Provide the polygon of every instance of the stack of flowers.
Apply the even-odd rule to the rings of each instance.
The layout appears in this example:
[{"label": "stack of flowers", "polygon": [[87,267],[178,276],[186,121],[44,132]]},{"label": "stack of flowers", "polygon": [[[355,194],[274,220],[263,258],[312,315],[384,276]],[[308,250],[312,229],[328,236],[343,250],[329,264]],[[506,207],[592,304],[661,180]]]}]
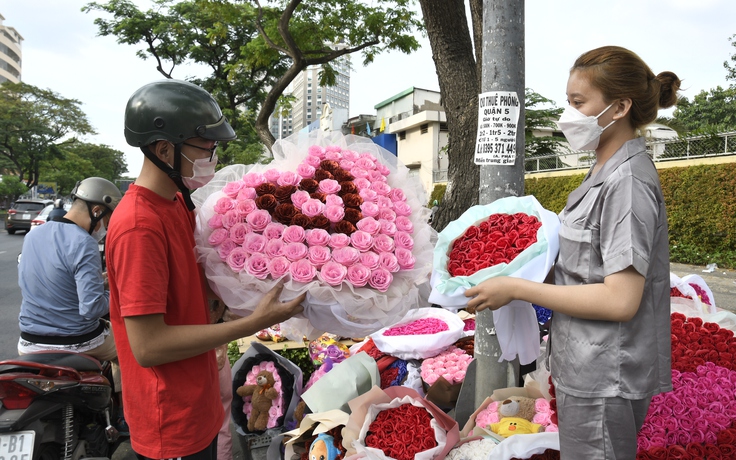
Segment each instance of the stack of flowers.
[{"label": "stack of flowers", "polygon": [[[554,415],[554,411],[549,401],[544,398],[535,398],[535,414],[531,423],[536,423],[543,426],[545,432],[557,432],[558,430]],[[486,429],[490,429],[490,425],[500,421],[498,410],[499,405],[499,401],[493,401],[476,415],[475,425]]]},{"label": "stack of flowers", "polygon": [[421,370],[421,376],[425,383],[430,386],[436,382],[440,377],[444,378],[448,383],[452,384],[463,383],[469,363],[474,359],[463,350],[454,346],[452,346],[433,358],[428,358],[422,361]]},{"label": "stack of flowers", "polygon": [[[267,166],[259,165],[242,175],[243,167],[225,168],[217,173],[213,184],[194,194],[206,197],[198,214],[197,249],[205,261],[206,273],[215,290],[232,309],[252,311],[263,293],[282,281],[285,287],[283,298],[292,298],[304,292],[309,292],[305,314],[314,326],[345,336],[365,335],[397,320],[409,309],[419,304],[418,287],[427,277],[431,256],[430,238],[432,231],[427,224],[419,181],[408,177],[408,171],[373,143],[346,144],[344,139],[337,139],[340,144],[322,145],[326,140],[314,137],[312,146],[297,148],[285,141],[274,147],[277,160]],[[294,327],[293,323],[283,328],[288,334]]]},{"label": "stack of flowers", "polygon": [[714,323],[705,322],[700,318],[688,318],[679,313],[672,313],[672,369],[673,391],[653,397],[644,425],[637,440],[638,446],[637,459],[681,458],[700,459],[704,458],[725,459],[736,459],[736,365],[733,358],[736,354],[736,339],[733,332]]},{"label": "stack of flowers", "polygon": [[387,328],[382,334],[385,336],[422,335],[429,335],[448,330],[450,329],[446,322],[438,318],[421,318],[414,321],[398,326]]},{"label": "stack of flowers", "polygon": [[498,442],[495,438],[481,438],[465,442],[452,449],[448,454],[446,458],[449,460],[484,460],[488,458],[489,453],[495,448]]},{"label": "stack of flowers", "polygon": [[365,446],[380,450],[389,457],[398,460],[413,460],[418,453],[437,447],[434,431],[430,424],[432,418],[426,409],[406,403],[394,408],[390,408],[380,411],[369,427],[365,439]]},{"label": "stack of flowers", "polygon": [[443,309],[435,308],[420,308],[411,311],[395,325],[376,332],[370,336],[377,347],[382,351],[392,356],[403,359],[424,359],[436,356],[464,336],[465,323],[455,314]]}]

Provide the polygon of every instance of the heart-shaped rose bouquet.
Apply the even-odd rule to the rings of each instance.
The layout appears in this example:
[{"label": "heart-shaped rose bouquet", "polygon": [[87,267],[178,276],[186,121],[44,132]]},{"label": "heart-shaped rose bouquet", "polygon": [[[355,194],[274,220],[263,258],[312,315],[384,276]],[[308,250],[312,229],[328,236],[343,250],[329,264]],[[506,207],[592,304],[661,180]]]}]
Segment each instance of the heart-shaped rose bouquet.
[{"label": "heart-shaped rose bouquet", "polygon": [[195,199],[206,197],[199,207],[196,241],[210,284],[232,310],[253,310],[262,295],[280,280],[285,282],[283,301],[308,291],[305,314],[312,328],[295,318],[284,329],[287,336],[306,335],[326,331],[347,336],[364,335],[383,327],[402,317],[411,308],[427,305],[420,300],[418,286],[425,282],[431,268],[431,229],[426,223],[427,212],[421,184],[389,153],[367,139],[337,136],[327,139],[321,133],[311,135],[307,144],[297,145],[298,137],[278,142],[274,148],[275,161],[267,165],[257,165],[247,171],[243,165],[230,166],[218,172],[213,182],[193,195]]}]

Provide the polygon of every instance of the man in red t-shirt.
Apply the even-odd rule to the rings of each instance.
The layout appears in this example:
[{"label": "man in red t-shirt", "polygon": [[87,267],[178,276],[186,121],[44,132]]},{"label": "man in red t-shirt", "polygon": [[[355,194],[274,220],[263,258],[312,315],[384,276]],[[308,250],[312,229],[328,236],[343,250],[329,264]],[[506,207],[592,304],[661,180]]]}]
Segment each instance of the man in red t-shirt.
[{"label": "man in red t-shirt", "polygon": [[194,208],[188,190],[205,185],[213,177],[217,160],[214,152],[218,141],[235,140],[235,134],[211,95],[196,85],[184,81],[164,80],[143,86],[130,97],[125,114],[125,134],[128,144],[140,147],[145,156],[141,173],[120,202],[108,230],[106,256],[110,288],[110,313],[122,373],[127,422],[130,428],[132,448],[139,458],[163,459],[180,457],[195,460],[215,459],[218,434],[224,415],[219,393],[218,370],[214,348],[282,321],[302,311],[303,295],[289,302],[279,302],[280,286],[269,292],[251,315],[230,322],[210,324],[208,296],[213,297],[194,254]]}]

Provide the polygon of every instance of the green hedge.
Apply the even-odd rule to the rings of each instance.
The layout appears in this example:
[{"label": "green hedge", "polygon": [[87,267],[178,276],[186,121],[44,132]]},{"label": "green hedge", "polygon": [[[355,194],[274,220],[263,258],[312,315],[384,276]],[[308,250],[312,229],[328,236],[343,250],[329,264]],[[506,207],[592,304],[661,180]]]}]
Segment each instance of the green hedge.
[{"label": "green hedge", "polygon": [[[681,263],[700,265],[715,263],[722,268],[736,268],[736,163],[718,165],[702,165],[676,168],[660,169],[659,173],[668,214],[671,261]],[[525,192],[535,196],[544,207],[555,212],[560,212],[564,207],[568,194],[582,182],[583,174],[569,176],[525,179]]]}]

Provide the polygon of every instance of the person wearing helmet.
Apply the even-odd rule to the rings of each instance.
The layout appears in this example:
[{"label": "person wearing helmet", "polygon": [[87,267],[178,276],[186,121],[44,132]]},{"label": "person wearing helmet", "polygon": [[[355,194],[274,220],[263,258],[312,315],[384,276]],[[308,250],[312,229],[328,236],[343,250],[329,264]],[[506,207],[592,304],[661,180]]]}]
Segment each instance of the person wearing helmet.
[{"label": "person wearing helmet", "polygon": [[50,212],[47,219],[49,221],[58,220],[63,217],[67,212],[64,208],[64,203],[62,199],[55,199],[53,208]]},{"label": "person wearing helmet", "polygon": [[50,221],[25,235],[18,269],[18,280],[22,295],[22,300],[19,318],[20,336],[18,343],[19,354],[48,350],[53,351],[62,350],[86,353],[103,361],[112,361],[115,390],[121,392],[119,369],[116,363],[117,353],[110,323],[102,318],[109,313],[109,297],[98,243],[104,234],[106,225],[122,196],[120,190],[107,179],[91,177],[78,182],[72,193],[73,201],[71,208],[58,220]]},{"label": "person wearing helmet", "polygon": [[193,84],[177,80],[163,80],[144,85],[132,94],[126,106],[124,133],[129,145],[140,148],[145,156],[141,172],[120,203],[110,224],[106,245],[106,257],[110,283],[111,315],[123,378],[126,419],[130,426],[131,446],[139,458],[172,458],[207,459],[216,457],[217,435],[225,418],[220,396],[215,348],[301,313],[303,295],[286,303],[279,300],[280,286],[270,291],[251,316],[212,325],[208,299],[214,299],[195,254],[193,203],[189,196],[189,189],[203,186],[213,177],[217,160],[215,151],[219,142],[234,140],[236,136],[213,97],[205,90]]}]

